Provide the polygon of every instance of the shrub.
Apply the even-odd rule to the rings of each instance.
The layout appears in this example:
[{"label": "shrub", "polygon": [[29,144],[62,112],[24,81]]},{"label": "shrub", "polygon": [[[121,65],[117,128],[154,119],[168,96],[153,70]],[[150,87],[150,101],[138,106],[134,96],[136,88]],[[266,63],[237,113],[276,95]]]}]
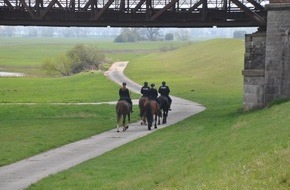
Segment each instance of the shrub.
[{"label": "shrub", "polygon": [[42,68],[46,70],[48,74],[53,74],[57,73],[63,76],[66,76],[74,74],[79,73],[86,70],[96,70],[100,69],[100,66],[104,63],[106,59],[104,54],[95,47],[93,46],[85,46],[81,44],[80,44],[78,45],[77,45],[71,50],[64,54],[58,55],[57,57],[53,58],[49,58],[45,60],[43,66],[42,64]]},{"label": "shrub", "polygon": [[85,46],[81,44],[79,45],[77,45],[71,50],[67,53],[67,56],[72,59],[73,63],[73,67],[72,69],[73,73],[78,73],[84,70],[95,70],[99,69],[99,65],[105,62],[105,55],[98,50],[98,49],[93,46]]},{"label": "shrub", "polygon": [[43,69],[47,71],[47,73],[52,74],[59,74],[63,76],[68,76],[72,74],[72,63],[73,63],[71,59],[64,54],[62,54],[54,58],[47,58],[42,66]]},{"label": "shrub", "polygon": [[135,33],[130,31],[125,31],[127,32],[124,32],[119,35],[118,35],[114,41],[117,42],[134,42],[138,41],[138,37]]}]

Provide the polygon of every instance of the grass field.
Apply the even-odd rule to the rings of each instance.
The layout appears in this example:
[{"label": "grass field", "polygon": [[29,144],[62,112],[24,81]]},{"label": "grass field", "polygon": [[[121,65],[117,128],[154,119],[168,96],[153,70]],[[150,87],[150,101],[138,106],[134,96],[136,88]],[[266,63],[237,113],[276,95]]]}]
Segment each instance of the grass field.
[{"label": "grass field", "polygon": [[151,42],[129,43],[114,43],[111,41],[100,41],[93,38],[22,38],[6,38],[0,37],[0,70],[13,71],[17,71],[27,73],[31,75],[41,76],[45,74],[40,68],[45,59],[52,56],[56,56],[60,54],[68,51],[72,49],[75,45],[80,44],[86,44],[95,46],[106,54],[107,57],[113,60],[130,60],[131,58],[145,54],[149,52],[159,51],[165,47],[177,48],[188,44],[188,42]]},{"label": "grass field", "polygon": [[[174,95],[201,103],[208,108],[205,111],[167,128],[156,132],[61,173],[47,178],[33,185],[28,189],[157,189],[233,189],[246,190],[250,189],[285,190],[290,188],[290,151],[289,102],[277,105],[261,110],[245,113],[241,111],[243,79],[241,73],[243,67],[244,45],[243,40],[233,40],[219,39],[189,45],[170,52],[141,54],[137,57],[132,56],[126,72],[129,77],[140,83],[147,81],[159,84],[162,80],[166,80]],[[63,137],[60,144],[95,133],[100,124],[93,125],[93,120],[103,117],[103,112],[96,112],[100,109],[106,109],[107,117],[102,125],[109,126],[114,123],[110,106],[98,107],[89,106],[81,108],[76,106],[69,107],[58,107],[43,105],[29,108],[27,113],[23,114],[26,107],[17,106],[9,113],[7,106],[0,106],[1,113],[5,113],[9,116],[4,121],[8,123],[0,127],[7,133],[13,135],[28,142],[33,141],[36,136],[46,142],[55,140],[40,134],[46,134],[45,129],[52,127],[45,122],[58,124],[58,128],[65,132],[56,133]],[[36,118],[34,128],[25,127],[21,129],[21,122],[31,120]],[[109,88],[117,88],[117,86],[104,79],[98,79],[99,83]],[[90,73],[67,78],[67,80],[74,80],[78,77],[90,77]],[[28,145],[27,151],[31,151],[37,145],[33,143]],[[70,132],[70,128],[72,121],[76,121],[76,128]],[[0,144],[8,149],[1,148],[3,152],[9,149],[10,144]],[[83,95],[84,99],[90,99],[91,95]],[[15,140],[8,138],[7,142],[12,144]],[[14,131],[13,125],[18,125],[18,130]],[[18,122],[10,117],[20,118]],[[53,80],[60,81],[65,80],[60,78]],[[87,126],[83,132],[81,126]],[[40,108],[44,113],[36,111]],[[2,143],[5,134],[0,139]],[[72,132],[75,136],[71,137]],[[58,146],[54,144],[49,146]],[[89,118],[87,122],[85,118]]]}]

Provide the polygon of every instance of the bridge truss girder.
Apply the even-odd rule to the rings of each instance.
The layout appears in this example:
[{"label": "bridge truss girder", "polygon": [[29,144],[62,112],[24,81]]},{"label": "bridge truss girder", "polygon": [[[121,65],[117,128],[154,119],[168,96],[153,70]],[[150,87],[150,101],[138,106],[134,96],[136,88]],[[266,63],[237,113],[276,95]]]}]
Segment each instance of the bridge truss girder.
[{"label": "bridge truss girder", "polygon": [[255,26],[262,27],[266,26],[266,16],[267,12],[263,6],[269,2],[262,0],[0,0],[0,25],[22,25],[27,26],[31,25],[44,26],[101,26],[124,27],[210,27],[214,26],[223,27],[234,27]]}]

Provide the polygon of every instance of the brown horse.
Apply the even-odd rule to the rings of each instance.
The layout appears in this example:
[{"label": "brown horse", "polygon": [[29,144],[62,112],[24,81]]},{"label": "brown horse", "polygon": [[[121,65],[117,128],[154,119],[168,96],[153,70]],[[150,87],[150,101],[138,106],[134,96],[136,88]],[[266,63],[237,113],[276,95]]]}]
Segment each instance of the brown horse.
[{"label": "brown horse", "polygon": [[145,113],[148,124],[148,130],[151,130],[151,128],[153,124],[153,117],[154,119],[154,126],[156,130],[157,127],[157,117],[158,119],[158,125],[160,125],[160,118],[159,111],[159,107],[158,103],[154,100],[150,100],[145,103]]},{"label": "brown horse", "polygon": [[[121,117],[122,115],[123,117],[123,131],[125,131],[129,128],[130,118],[130,114],[131,110],[130,105],[126,100],[119,100],[116,106],[117,125],[117,132],[119,132],[119,128]],[[126,124],[126,115],[128,117],[128,121]]]},{"label": "brown horse", "polygon": [[141,97],[139,100],[139,108],[140,114],[139,114],[141,122],[141,125],[144,125],[142,124],[146,125],[147,123],[146,121],[145,108],[146,103],[150,100],[149,99],[148,97]]}]

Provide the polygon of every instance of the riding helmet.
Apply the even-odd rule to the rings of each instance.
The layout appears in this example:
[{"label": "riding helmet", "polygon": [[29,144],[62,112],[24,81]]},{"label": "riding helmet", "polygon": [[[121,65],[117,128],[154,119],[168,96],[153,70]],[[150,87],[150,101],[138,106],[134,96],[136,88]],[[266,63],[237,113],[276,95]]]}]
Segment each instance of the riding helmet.
[{"label": "riding helmet", "polygon": [[153,83],[149,86],[154,87],[156,85]]},{"label": "riding helmet", "polygon": [[122,84],[123,86],[126,85],[126,82],[123,82]]}]

